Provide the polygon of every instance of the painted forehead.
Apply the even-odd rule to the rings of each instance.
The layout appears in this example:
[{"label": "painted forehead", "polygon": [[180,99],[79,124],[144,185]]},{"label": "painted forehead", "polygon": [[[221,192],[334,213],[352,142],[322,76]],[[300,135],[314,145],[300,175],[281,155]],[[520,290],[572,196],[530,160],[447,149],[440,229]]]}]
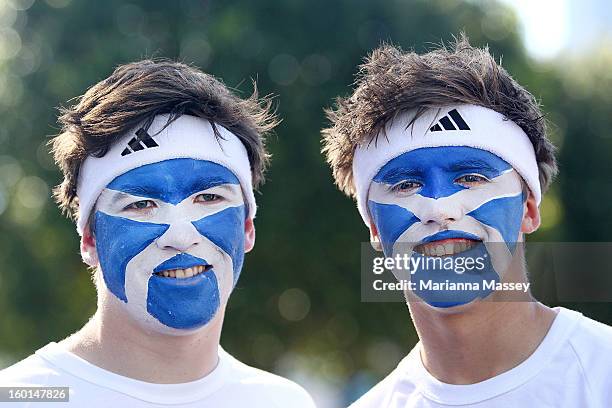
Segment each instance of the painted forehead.
[{"label": "painted forehead", "polygon": [[417,180],[429,177],[437,173],[454,174],[463,174],[475,172],[490,178],[496,177],[512,168],[512,166],[499,157],[492,153],[478,148],[459,146],[435,147],[417,149],[403,154],[391,160],[383,166],[374,178],[374,182],[389,184],[394,184],[398,182],[413,178]]},{"label": "painted forehead", "polygon": [[161,162],[149,164],[131,170],[115,178],[106,188],[137,196],[162,200],[169,203],[176,204],[195,193],[217,186],[229,184],[239,185],[239,180],[229,169],[219,164],[203,160],[182,158],[166,160]]}]

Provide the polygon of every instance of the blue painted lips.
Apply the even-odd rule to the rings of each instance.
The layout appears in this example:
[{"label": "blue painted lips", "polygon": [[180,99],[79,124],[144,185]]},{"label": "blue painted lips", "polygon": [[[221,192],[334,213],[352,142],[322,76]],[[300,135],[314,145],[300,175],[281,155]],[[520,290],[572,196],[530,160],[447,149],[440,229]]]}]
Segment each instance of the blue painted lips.
[{"label": "blue painted lips", "polygon": [[183,286],[196,285],[205,281],[206,279],[205,275],[215,272],[211,269],[211,270],[195,275],[191,277],[181,278],[168,278],[158,275],[152,275],[150,279],[153,280],[159,280],[158,285],[164,285],[169,289]]},{"label": "blue painted lips", "polygon": [[[203,275],[206,273],[214,273],[212,266],[205,260],[186,253],[180,253],[165,261],[154,269],[153,274],[150,279],[159,279],[160,281],[157,285],[165,285],[170,288],[191,285],[195,285],[199,283],[203,283],[207,280]],[[160,272],[178,269],[185,269],[197,266],[203,266],[205,267],[204,271],[193,276],[181,278],[167,278],[160,275]]]},{"label": "blue painted lips", "polygon": [[153,272],[157,273],[168,270],[179,269],[185,269],[197,266],[210,266],[206,260],[194,256],[186,253],[180,253],[169,259],[165,261],[161,264],[156,267]]},{"label": "blue painted lips", "polygon": [[212,319],[220,305],[220,296],[218,284],[215,274],[210,271],[187,278],[175,279],[152,275],[148,282],[147,311],[164,325],[179,329],[192,329],[200,327]]},{"label": "blue painted lips", "polygon": [[483,241],[480,237],[466,232],[453,230],[445,230],[429,236],[424,238],[420,243],[430,243],[435,241],[439,241],[447,239],[466,239],[476,241]]}]

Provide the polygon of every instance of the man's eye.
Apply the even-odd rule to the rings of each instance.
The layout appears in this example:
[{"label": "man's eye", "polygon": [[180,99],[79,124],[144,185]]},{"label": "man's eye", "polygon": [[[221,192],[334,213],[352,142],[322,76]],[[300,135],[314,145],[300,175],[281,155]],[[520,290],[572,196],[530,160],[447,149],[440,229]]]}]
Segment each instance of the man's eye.
[{"label": "man's eye", "polygon": [[392,191],[399,192],[407,192],[415,189],[421,187],[421,184],[417,182],[411,181],[402,181],[402,182],[395,184],[391,189]]},{"label": "man's eye", "polygon": [[196,198],[196,202],[214,202],[220,200],[221,198],[219,195],[210,193],[202,193],[204,194],[199,194]]},{"label": "man's eye", "polygon": [[489,179],[483,176],[476,174],[469,174],[460,177],[454,182],[461,184],[477,184],[487,182],[489,181]]},{"label": "man's eye", "polygon": [[143,200],[132,203],[124,208],[124,209],[129,210],[140,210],[153,208],[155,207],[155,203],[153,201],[149,200]]}]

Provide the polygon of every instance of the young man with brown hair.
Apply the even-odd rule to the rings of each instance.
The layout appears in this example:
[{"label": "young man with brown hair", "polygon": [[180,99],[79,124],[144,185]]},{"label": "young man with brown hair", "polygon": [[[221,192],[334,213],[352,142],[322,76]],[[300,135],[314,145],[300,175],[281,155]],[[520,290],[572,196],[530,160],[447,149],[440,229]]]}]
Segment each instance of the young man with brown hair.
[{"label": "young man with brown hair", "polygon": [[51,141],[55,158],[65,177],[54,193],[61,208],[76,219],[83,260],[96,271],[94,277],[98,294],[98,309],[84,328],[60,342],[48,344],[33,355],[0,373],[0,385],[69,386],[70,405],[94,407],[120,406],[125,407],[171,406],[192,407],[314,407],[311,398],[302,388],[288,380],[245,365],[226,353],[219,345],[226,304],[242,270],[244,254],[254,248],[256,204],[253,191],[262,181],[268,159],[263,136],[277,124],[268,101],[259,101],[256,92],[246,101],[237,97],[215,78],[183,63],[147,60],[120,66],[107,78],[88,90],[74,106],[65,110],[59,120],[63,131]]},{"label": "young man with brown hair", "polygon": [[[324,130],[324,150],[339,189],[356,199],[359,211],[370,232],[372,245],[390,258],[407,255],[416,263],[408,275],[395,266],[392,273],[408,282],[402,288],[420,341],[392,373],[352,405],[356,407],[612,407],[612,329],[566,308],[550,308],[534,300],[530,293],[523,250],[525,234],[533,233],[540,225],[539,203],[557,170],[553,147],[547,138],[543,116],[534,98],[497,64],[486,49],[473,48],[463,36],[449,49],[441,48],[422,55],[385,45],[374,51],[360,69],[352,96],[338,99],[336,108],[327,112],[332,126]],[[479,266],[467,271],[462,267],[467,259],[480,260]]]}]

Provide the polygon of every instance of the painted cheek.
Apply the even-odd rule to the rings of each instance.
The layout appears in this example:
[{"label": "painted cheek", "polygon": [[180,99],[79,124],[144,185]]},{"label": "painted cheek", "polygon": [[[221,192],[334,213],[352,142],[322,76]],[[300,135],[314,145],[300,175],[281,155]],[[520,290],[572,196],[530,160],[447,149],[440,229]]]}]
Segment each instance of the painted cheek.
[{"label": "painted cheek", "polygon": [[373,221],[376,226],[383,248],[384,255],[390,258],[393,254],[393,246],[402,233],[419,220],[413,213],[404,208],[397,205],[389,204],[382,204],[369,200],[368,205]]},{"label": "painted cheek", "polygon": [[523,193],[517,196],[500,198],[489,201],[478,208],[467,214],[478,221],[495,229],[499,232],[511,253],[513,253],[517,242],[523,215]]},{"label": "painted cheek", "polygon": [[95,214],[95,229],[96,247],[105,282],[109,290],[122,301],[127,302],[125,287],[126,268],[129,261],[141,252],[170,227],[166,224],[156,224],[139,222],[120,217],[110,216],[98,210]]},{"label": "painted cheek", "polygon": [[233,273],[233,282],[235,286],[242,268],[244,257],[245,234],[244,230],[245,226],[245,205],[235,207],[230,207],[212,215],[203,218],[197,221],[192,222],[199,233],[207,238],[227,254],[232,259]]}]

